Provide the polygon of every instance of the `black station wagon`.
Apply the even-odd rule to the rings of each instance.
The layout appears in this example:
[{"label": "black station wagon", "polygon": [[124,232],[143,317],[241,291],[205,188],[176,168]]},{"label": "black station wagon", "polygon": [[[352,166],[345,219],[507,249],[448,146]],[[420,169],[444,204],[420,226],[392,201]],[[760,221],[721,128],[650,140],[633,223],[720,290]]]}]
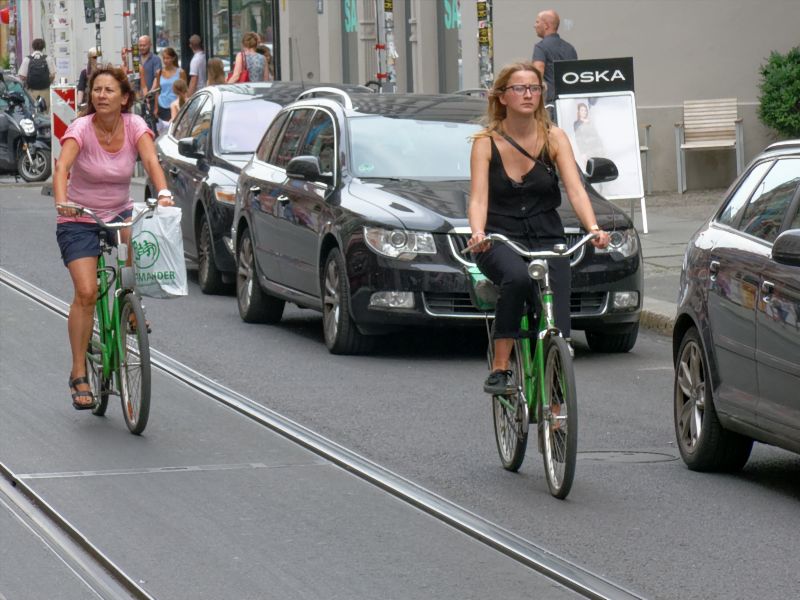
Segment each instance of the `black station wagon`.
[{"label": "black station wagon", "polygon": [[[485,111],[485,100],[456,95],[348,94],[330,90],[286,106],[271,124],[250,162],[241,171],[237,185],[233,236],[238,262],[237,299],[244,321],[279,322],[286,301],[322,311],[325,342],[332,353],[362,352],[372,335],[411,325],[477,323],[484,317],[471,301],[465,268],[469,263],[461,252],[470,236],[466,213],[470,183],[470,136],[481,128],[476,123]],[[634,345],[638,330],[642,284],[641,257],[638,237],[627,215],[599,196],[587,185],[600,226],[612,232],[612,246],[604,252],[590,247],[573,257],[572,321],[575,329],[585,329],[592,349],[626,352]],[[560,210],[570,239],[583,233],[567,201]],[[616,168],[608,160],[594,173],[598,181],[616,176]]]},{"label": "black station wagon", "polygon": [[800,139],[774,144],[757,157],[731,188],[721,206],[690,240],[686,251],[681,278],[673,346],[675,366],[674,423],[680,452],[687,465],[694,470],[739,470],[747,463],[754,439],[800,453]]}]

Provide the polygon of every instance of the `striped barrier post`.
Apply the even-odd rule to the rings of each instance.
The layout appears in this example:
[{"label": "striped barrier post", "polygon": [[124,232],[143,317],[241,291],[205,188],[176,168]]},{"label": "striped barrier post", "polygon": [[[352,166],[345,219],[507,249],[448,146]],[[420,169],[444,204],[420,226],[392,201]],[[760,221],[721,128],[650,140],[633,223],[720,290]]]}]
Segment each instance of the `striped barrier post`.
[{"label": "striped barrier post", "polygon": [[51,86],[51,101],[50,105],[51,123],[51,152],[52,172],[55,173],[55,166],[61,150],[61,139],[65,133],[69,125],[77,118],[76,101],[76,87],[72,85]]}]

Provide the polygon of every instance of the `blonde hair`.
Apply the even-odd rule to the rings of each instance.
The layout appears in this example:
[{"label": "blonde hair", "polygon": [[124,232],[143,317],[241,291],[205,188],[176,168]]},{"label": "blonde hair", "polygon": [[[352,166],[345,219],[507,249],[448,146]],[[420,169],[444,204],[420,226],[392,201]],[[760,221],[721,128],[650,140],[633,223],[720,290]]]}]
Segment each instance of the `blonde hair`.
[{"label": "blonde hair", "polygon": [[488,95],[488,103],[487,110],[482,122],[486,128],[474,135],[473,139],[485,137],[490,137],[493,132],[503,133],[504,129],[502,124],[507,115],[507,108],[500,100],[511,77],[515,73],[521,71],[533,72],[537,76],[539,83],[543,88],[538,105],[535,110],[532,117],[535,123],[538,138],[544,140],[543,151],[549,156],[551,149],[548,134],[553,124],[544,105],[545,89],[542,74],[529,60],[505,65],[497,76]]},{"label": "blonde hair", "polygon": [[207,81],[208,85],[220,84],[225,83],[224,65],[221,59],[217,57],[211,57],[207,63]]}]

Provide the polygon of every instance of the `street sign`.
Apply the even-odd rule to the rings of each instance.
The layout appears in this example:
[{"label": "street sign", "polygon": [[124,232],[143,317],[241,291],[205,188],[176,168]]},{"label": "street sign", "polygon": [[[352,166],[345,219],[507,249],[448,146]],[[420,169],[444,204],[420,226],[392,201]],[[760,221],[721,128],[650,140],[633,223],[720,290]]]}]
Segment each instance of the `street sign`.
[{"label": "street sign", "polygon": [[87,24],[96,23],[96,9],[99,22],[104,22],[106,19],[105,0],[83,0],[84,4],[84,8],[85,20]]}]

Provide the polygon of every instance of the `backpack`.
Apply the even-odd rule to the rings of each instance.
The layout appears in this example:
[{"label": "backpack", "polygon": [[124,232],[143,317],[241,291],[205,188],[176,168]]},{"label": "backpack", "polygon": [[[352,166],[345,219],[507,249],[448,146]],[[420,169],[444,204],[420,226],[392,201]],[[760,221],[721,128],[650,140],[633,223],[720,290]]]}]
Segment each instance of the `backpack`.
[{"label": "backpack", "polygon": [[50,73],[45,54],[41,54],[39,57],[29,56],[29,60],[28,71],[26,80],[28,89],[41,90],[50,87]]}]

